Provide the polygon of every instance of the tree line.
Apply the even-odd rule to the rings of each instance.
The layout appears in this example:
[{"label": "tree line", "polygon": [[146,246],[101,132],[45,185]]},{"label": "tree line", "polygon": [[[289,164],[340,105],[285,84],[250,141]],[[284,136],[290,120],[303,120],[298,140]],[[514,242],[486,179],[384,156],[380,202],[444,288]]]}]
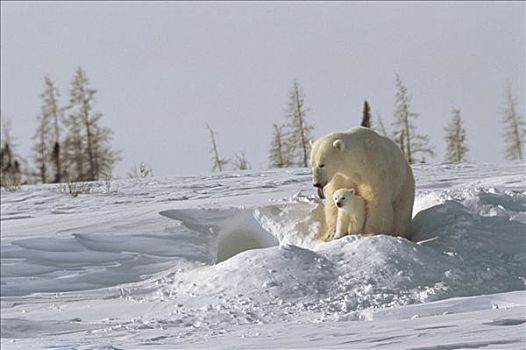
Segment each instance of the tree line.
[{"label": "tree line", "polygon": [[[273,124],[273,132],[272,141],[269,154],[270,167],[275,168],[296,167],[307,167],[309,162],[310,152],[310,142],[312,139],[311,131],[315,128],[307,121],[306,116],[308,110],[305,106],[303,90],[297,81],[294,79],[289,95],[288,105],[286,111],[286,119],[283,125]],[[220,156],[214,132],[208,124],[207,127],[210,133],[212,161],[212,171],[222,171],[226,169],[226,165],[232,162],[231,160]],[[236,152],[232,168],[236,170],[248,170],[250,166],[245,153],[237,154]]]},{"label": "tree line", "polygon": [[[271,141],[268,153],[269,166],[272,168],[307,167],[310,148],[311,135],[314,128],[305,117],[309,110],[305,105],[303,89],[295,79],[289,92],[289,99],[283,125],[274,123]],[[435,153],[430,143],[429,137],[418,132],[415,125],[415,120],[420,116],[410,108],[412,98],[398,73],[395,78],[396,98],[395,110],[393,116],[392,131],[388,131],[380,115],[377,113],[376,126],[372,125],[371,107],[366,99],[364,103],[362,113],[361,126],[372,128],[381,134],[390,138],[397,144],[410,164],[421,163],[426,163],[429,157],[434,157]],[[501,116],[504,131],[503,136],[505,147],[505,158],[509,160],[523,160],[524,141],[526,134],[525,124],[522,118],[518,113],[516,100],[513,95],[510,84],[508,84],[505,93],[505,101],[499,112]],[[468,148],[466,132],[459,107],[453,107],[451,111],[451,119],[444,128],[446,145],[445,161],[458,163],[467,161]],[[222,171],[229,160],[221,158],[218,152],[214,133],[208,125],[211,134],[213,171]],[[234,165],[234,169],[244,169]]]},{"label": "tree line", "polygon": [[[410,108],[411,98],[406,87],[398,75],[396,75],[396,106],[394,115],[393,132],[389,133],[386,129],[380,116],[378,114],[378,127],[375,129],[384,135],[392,138],[398,145],[410,164],[426,162],[426,156],[434,157],[435,153],[430,145],[428,136],[417,133],[413,120],[419,116]],[[523,152],[526,130],[524,121],[517,111],[517,103],[512,92],[511,86],[508,82],[505,92],[505,100],[503,106],[499,111],[504,131],[502,135],[505,148],[504,158],[508,160],[523,160]],[[445,161],[458,163],[467,161],[468,146],[466,132],[461,115],[461,109],[454,106],[451,110],[451,118],[444,129],[446,145]]]},{"label": "tree line", "polygon": [[[84,71],[80,66],[75,72],[70,88],[68,102],[61,102],[59,90],[49,76],[44,79],[44,88],[40,95],[41,103],[37,128],[33,137],[34,143],[32,158],[32,166],[15,152],[9,131],[10,125],[6,118],[2,118],[2,141],[0,145],[0,186],[12,188],[24,183],[50,183],[92,181],[111,178],[113,165],[120,157],[119,152],[111,149],[112,130],[100,125],[102,114],[94,109],[96,90],[92,88]],[[306,108],[304,92],[298,81],[294,80],[289,91],[284,123],[274,123],[268,155],[270,168],[308,167],[311,140],[314,127],[306,118],[310,108]],[[435,154],[427,136],[417,132],[415,121],[419,115],[411,109],[412,97],[400,77],[395,75],[396,101],[391,131],[387,130],[380,115],[376,115],[375,126],[372,121],[371,107],[366,100],[363,107],[361,125],[371,128],[392,139],[398,145],[410,164],[424,163]],[[505,93],[505,100],[499,112],[502,118],[505,158],[509,160],[523,160],[524,139],[526,134],[524,119],[518,113],[516,100],[508,83]],[[453,107],[451,119],[444,129],[447,147],[446,160],[452,162],[463,162],[467,160],[468,149],[466,132],[459,107]],[[233,169],[242,170],[249,169],[250,165],[244,152],[234,154],[233,160],[220,157],[215,131],[207,125],[211,141],[212,171],[224,171],[230,163]],[[152,169],[142,163],[139,169],[131,169],[129,177],[140,177],[152,175]]]},{"label": "tree line", "polygon": [[94,110],[95,98],[97,91],[91,87],[88,79],[83,69],[79,67],[75,72],[69,91],[69,99],[63,104],[60,99],[60,92],[50,77],[44,78],[44,89],[40,95],[41,101],[40,112],[37,117],[37,128],[33,137],[34,145],[32,154],[33,166],[26,165],[22,166],[25,161],[15,154],[9,131],[10,127],[7,121],[3,120],[2,131],[2,142],[0,148],[1,169],[0,176],[0,185],[8,188],[16,186],[22,183],[55,183],[66,182],[95,181],[111,177],[113,165],[119,158],[119,152],[112,149],[110,143],[113,131],[100,125],[100,120],[103,114]]}]

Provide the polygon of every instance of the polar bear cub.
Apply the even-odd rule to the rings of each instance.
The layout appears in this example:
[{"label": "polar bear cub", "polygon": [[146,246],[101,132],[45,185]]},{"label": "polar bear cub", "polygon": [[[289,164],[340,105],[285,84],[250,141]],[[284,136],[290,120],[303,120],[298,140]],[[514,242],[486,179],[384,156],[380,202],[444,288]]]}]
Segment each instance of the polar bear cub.
[{"label": "polar bear cub", "polygon": [[359,234],[363,233],[364,224],[366,215],[365,210],[365,203],[363,199],[355,193],[354,189],[343,188],[336,190],[333,194],[333,199],[338,211],[337,215],[336,230],[334,239],[340,238],[348,234]]}]

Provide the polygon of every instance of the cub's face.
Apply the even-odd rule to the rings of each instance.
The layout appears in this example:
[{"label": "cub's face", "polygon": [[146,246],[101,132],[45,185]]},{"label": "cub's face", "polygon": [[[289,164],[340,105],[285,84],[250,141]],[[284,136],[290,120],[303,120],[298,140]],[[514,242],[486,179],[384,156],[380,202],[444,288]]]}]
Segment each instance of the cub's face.
[{"label": "cub's face", "polygon": [[355,193],[354,189],[339,189],[333,193],[333,198],[335,205],[339,208],[341,208],[345,206],[345,204],[349,202],[355,194]]}]

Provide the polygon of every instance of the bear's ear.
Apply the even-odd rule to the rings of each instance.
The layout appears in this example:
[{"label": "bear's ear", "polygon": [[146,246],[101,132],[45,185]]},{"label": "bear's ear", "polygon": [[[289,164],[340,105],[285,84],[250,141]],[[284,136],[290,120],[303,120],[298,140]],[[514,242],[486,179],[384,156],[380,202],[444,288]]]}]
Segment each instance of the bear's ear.
[{"label": "bear's ear", "polygon": [[355,189],[352,188],[348,190],[351,195],[355,195]]},{"label": "bear's ear", "polygon": [[340,151],[343,151],[345,147],[344,142],[340,139],[336,139],[333,143],[333,147]]},{"label": "bear's ear", "polygon": [[314,144],[313,140],[309,140],[309,143],[312,148]]}]

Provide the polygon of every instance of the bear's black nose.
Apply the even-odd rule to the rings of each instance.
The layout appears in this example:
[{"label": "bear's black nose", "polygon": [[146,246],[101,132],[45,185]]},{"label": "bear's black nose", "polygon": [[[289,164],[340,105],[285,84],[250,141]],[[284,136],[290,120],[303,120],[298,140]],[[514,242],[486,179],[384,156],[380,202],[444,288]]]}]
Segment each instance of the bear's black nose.
[{"label": "bear's black nose", "polygon": [[340,202],[337,202],[336,204],[338,208],[340,208],[344,205]]}]

